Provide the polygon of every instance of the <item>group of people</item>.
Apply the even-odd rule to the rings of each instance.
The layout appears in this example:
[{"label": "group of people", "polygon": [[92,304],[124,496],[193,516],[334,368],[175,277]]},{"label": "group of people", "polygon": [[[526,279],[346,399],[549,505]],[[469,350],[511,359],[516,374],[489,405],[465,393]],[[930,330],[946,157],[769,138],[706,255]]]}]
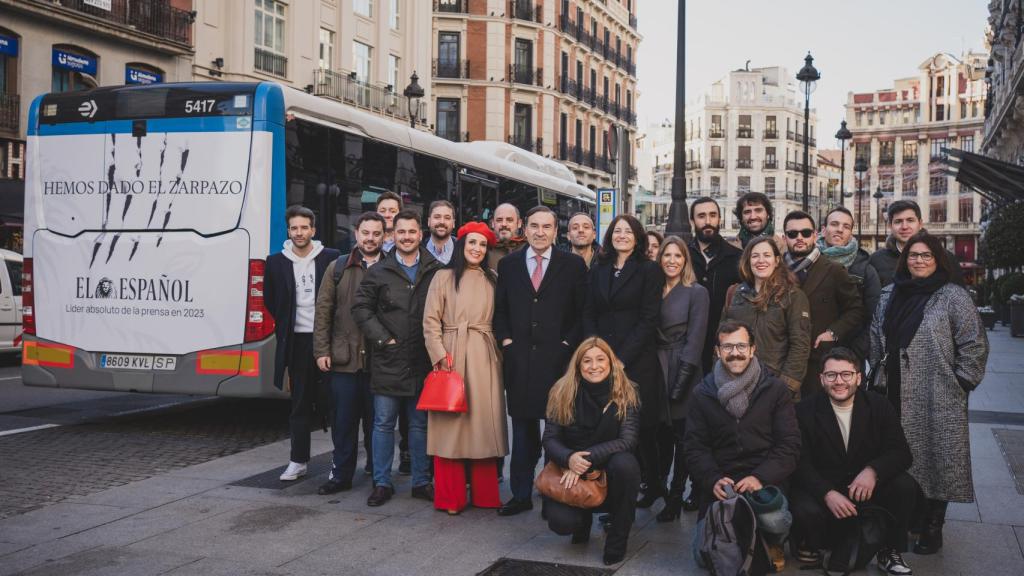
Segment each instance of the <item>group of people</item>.
[{"label": "group of people", "polygon": [[[695,509],[701,523],[713,503],[736,493],[754,499],[768,493],[792,514],[792,525],[765,538],[767,557],[776,569],[784,565],[784,542],[801,562],[820,562],[836,523],[850,522],[864,506],[880,506],[896,518],[877,562],[889,574],[911,574],[902,556],[915,532],[914,553],[929,554],[940,549],[947,502],[973,501],[967,421],[967,395],[983,378],[989,345],[954,256],[923,228],[919,206],[904,199],[889,205],[890,240],[870,256],[853,238],[853,216],[844,207],[833,208],[820,228],[811,215],[797,210],[784,216],[782,234],[775,235],[773,205],[764,194],[747,193],[734,206],[741,230],[734,239],[721,236],[722,210],[714,198],[699,198],[690,205],[693,241],[647,232],[634,216],[617,215],[599,240],[589,214],[573,214],[562,231],[557,213],[541,205],[521,216],[515,205],[498,205],[489,222],[464,222],[456,231],[455,208],[443,199],[430,204],[425,221],[390,191],[355,221],[356,247],[346,256],[315,241],[315,215],[301,206],[288,208],[285,250],[268,257],[264,297],[277,325],[276,384],[291,389],[291,458],[280,479],[293,481],[306,473],[311,421],[328,423],[334,444],[332,471],[320,494],[352,489],[361,421],[369,472],[374,478],[367,505],[382,506],[394,496],[395,431],[402,428],[401,463],[412,477],[411,497],[432,501],[435,508],[456,515],[470,504],[509,516],[533,509],[534,473],[542,457],[562,468],[561,485],[572,487],[594,469],[606,472],[608,496],[598,509],[577,508],[543,497],[542,514],[552,530],[582,544],[590,538],[593,512],[603,511],[605,564],[622,561],[636,510],[663,502],[657,521],[670,522]],[[456,370],[465,381],[466,412],[422,412],[415,405],[430,370]],[[508,501],[498,497],[511,435]],[[571,250],[555,247],[561,233]]]}]

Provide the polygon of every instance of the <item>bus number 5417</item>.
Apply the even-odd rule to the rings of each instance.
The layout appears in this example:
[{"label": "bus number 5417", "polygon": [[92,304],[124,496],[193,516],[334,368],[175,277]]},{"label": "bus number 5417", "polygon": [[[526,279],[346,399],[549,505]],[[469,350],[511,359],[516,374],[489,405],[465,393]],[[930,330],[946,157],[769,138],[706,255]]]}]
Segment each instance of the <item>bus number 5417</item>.
[{"label": "bus number 5417", "polygon": [[202,99],[200,100],[187,100],[185,103],[185,112],[188,114],[193,114],[210,113],[214,111],[215,99]]}]

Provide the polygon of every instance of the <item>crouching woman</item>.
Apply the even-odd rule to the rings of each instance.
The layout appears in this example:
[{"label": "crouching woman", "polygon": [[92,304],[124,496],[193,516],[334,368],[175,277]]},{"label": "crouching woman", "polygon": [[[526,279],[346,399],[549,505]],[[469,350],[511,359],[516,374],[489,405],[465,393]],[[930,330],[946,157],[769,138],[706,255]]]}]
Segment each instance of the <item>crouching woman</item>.
[{"label": "crouching woman", "polygon": [[605,543],[603,560],[607,566],[622,561],[625,555],[629,533],[633,523],[640,480],[639,465],[633,453],[637,445],[639,430],[639,401],[635,387],[626,376],[623,364],[604,340],[592,337],[583,341],[572,357],[567,371],[555,384],[549,394],[543,443],[544,451],[552,461],[564,470],[561,483],[569,489],[591,470],[604,470],[607,478],[607,497],[601,506],[591,509],[572,507],[545,497],[546,512],[549,526],[557,534],[573,536],[573,543],[583,543],[589,540],[593,511],[610,512],[611,522]]}]

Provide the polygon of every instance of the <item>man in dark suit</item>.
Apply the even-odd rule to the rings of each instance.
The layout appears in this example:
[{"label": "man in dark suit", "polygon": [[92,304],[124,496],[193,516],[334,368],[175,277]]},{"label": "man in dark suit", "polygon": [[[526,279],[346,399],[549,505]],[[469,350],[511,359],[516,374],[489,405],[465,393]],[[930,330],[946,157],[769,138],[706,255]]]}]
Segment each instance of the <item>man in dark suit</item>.
[{"label": "man in dark suit", "polygon": [[553,248],[558,233],[556,214],[547,207],[539,206],[528,211],[526,223],[527,246],[509,254],[499,262],[493,325],[495,336],[503,351],[503,368],[509,414],[512,418],[513,436],[510,472],[512,499],[499,509],[499,515],[508,516],[532,509],[533,474],[541,454],[540,420],[545,417],[548,393],[554,382],[563,375],[568,361],[580,340],[582,331],[581,318],[584,295],[586,266],[581,257]]},{"label": "man in dark suit", "polygon": [[739,262],[742,251],[728,242],[720,235],[721,217],[721,209],[715,198],[703,197],[694,201],[690,208],[690,218],[693,226],[694,236],[689,245],[690,259],[698,283],[707,290],[710,298],[710,307],[702,357],[702,372],[706,374],[711,371],[715,356],[716,335],[729,287],[739,282]]},{"label": "man in dark suit", "polygon": [[808,366],[801,389],[801,395],[812,395],[820,388],[817,374],[822,356],[834,345],[852,345],[863,327],[865,309],[856,283],[849,275],[845,267],[823,256],[817,245],[817,235],[813,217],[802,211],[793,211],[785,216],[784,225],[787,247],[785,262],[797,277],[798,281],[810,304],[812,348]]},{"label": "man in dark suit", "polygon": [[867,505],[882,507],[895,517],[884,548],[876,556],[880,569],[890,574],[907,575],[912,572],[900,556],[907,548],[907,534],[917,488],[914,479],[906,472],[912,462],[912,456],[897,415],[885,396],[858,389],[862,380],[860,359],[849,349],[838,347],[824,354],[819,380],[825,394],[815,394],[803,400],[797,407],[797,416],[802,438],[802,448],[791,494],[791,509],[794,519],[792,534],[798,560],[815,563],[820,557],[819,550],[831,547],[828,537],[840,533],[840,523],[855,516]]},{"label": "man in dark suit", "polygon": [[315,233],[315,214],[307,208],[297,205],[288,208],[286,215],[288,238],[283,251],[267,256],[264,284],[265,301],[275,321],[276,342],[274,384],[279,389],[283,388],[284,372],[288,369],[291,395],[290,433],[291,441],[290,463],[280,477],[281,481],[293,481],[306,474],[310,453],[310,422],[315,401],[320,396],[320,374],[315,365],[312,343],[316,297],[327,266],[339,257],[339,251],[323,247],[319,241],[313,240]]}]

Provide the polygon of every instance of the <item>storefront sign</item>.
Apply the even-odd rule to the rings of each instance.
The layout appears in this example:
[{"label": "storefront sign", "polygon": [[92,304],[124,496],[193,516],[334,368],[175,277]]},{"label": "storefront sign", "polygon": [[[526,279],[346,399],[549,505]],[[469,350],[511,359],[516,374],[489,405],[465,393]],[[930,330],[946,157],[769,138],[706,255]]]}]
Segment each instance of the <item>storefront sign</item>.
[{"label": "storefront sign", "polygon": [[0,34],[0,55],[15,57],[18,56],[18,40],[17,38]]},{"label": "storefront sign", "polygon": [[54,48],[52,58],[52,65],[57,68],[88,74],[92,76],[96,76],[98,67],[96,58],[72,53]]},{"label": "storefront sign", "polygon": [[158,73],[129,66],[126,66],[125,73],[125,84],[151,84],[163,82],[163,75]]}]

